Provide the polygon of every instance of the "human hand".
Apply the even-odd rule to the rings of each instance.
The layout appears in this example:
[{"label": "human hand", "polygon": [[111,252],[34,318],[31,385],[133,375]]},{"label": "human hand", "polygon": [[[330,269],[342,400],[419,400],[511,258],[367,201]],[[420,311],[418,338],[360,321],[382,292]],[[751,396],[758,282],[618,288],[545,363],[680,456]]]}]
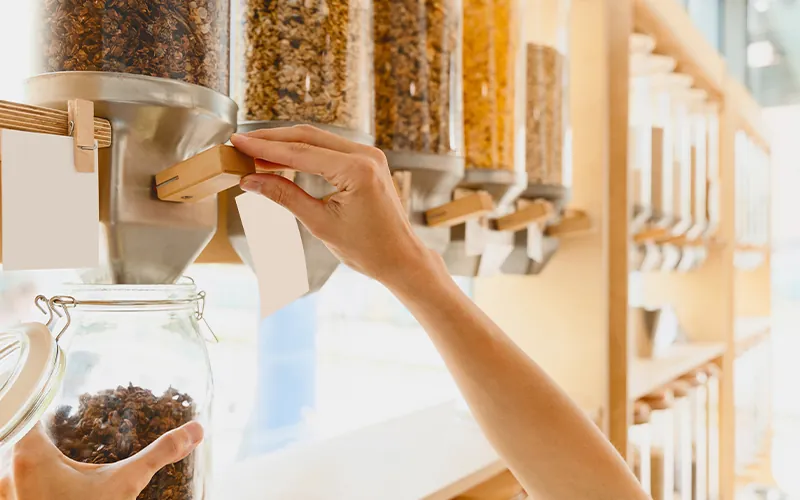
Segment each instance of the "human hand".
[{"label": "human hand", "polygon": [[106,465],[86,464],[74,461],[63,455],[50,440],[39,423],[14,447],[11,470],[5,471],[0,479],[0,500],[134,500],[161,468],[186,458],[203,439],[203,429],[199,423],[192,422],[165,434],[140,452],[126,460]]},{"label": "human hand", "polygon": [[414,234],[395,189],[385,156],[379,149],[355,143],[334,134],[305,125],[286,128],[265,129],[231,137],[231,142],[240,151],[256,159],[259,168],[277,170],[289,169],[322,176],[339,191],[324,201],[314,198],[292,182],[280,176],[269,174],[253,174],[242,179],[241,188],[246,191],[260,193],[290,210],[307,229],[326,244],[346,265],[391,287],[400,285],[422,270],[436,265],[436,258]]}]

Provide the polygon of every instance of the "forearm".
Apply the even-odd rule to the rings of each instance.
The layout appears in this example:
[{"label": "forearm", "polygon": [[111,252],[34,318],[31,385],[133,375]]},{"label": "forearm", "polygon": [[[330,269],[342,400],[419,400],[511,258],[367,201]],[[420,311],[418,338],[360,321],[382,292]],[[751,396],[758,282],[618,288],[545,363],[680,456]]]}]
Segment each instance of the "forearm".
[{"label": "forearm", "polygon": [[529,494],[538,499],[632,499],[647,498],[626,465],[603,435],[562,390],[461,291],[434,257],[431,263],[402,280],[387,284],[427,331],[448,366],[479,424],[493,445],[522,482]]}]

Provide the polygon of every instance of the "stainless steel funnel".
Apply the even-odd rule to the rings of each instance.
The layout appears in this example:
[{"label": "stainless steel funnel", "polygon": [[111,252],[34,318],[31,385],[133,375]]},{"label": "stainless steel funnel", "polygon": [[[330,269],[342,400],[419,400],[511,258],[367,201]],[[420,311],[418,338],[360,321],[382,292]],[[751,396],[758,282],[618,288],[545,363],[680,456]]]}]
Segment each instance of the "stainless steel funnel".
[{"label": "stainless steel funnel", "polygon": [[[339,259],[333,255],[324,243],[315,237],[298,221],[298,225],[305,255],[309,284],[309,293],[318,291],[327,281],[340,264]],[[227,199],[227,227],[229,240],[232,246],[241,259],[252,269],[253,264],[235,199],[242,191],[238,188],[232,188]],[[335,188],[320,176],[299,172],[295,172],[294,182],[311,195],[320,199],[335,192]],[[254,121],[239,124],[238,132],[245,133],[262,129],[297,125],[302,122],[276,121]],[[366,144],[372,144],[372,138],[344,128],[314,124],[314,126],[342,136],[350,140]]]},{"label": "stainless steel funnel", "polygon": [[[327,281],[340,264],[339,259],[329,251],[323,242],[315,237],[298,221],[299,228],[305,256],[309,285],[309,292],[318,291]],[[242,260],[246,264],[252,269],[253,263],[247,242],[235,198],[243,192],[237,187],[228,191],[227,204],[228,202],[227,223],[228,235],[231,245]],[[295,183],[315,197],[321,198],[333,192],[334,188],[322,178],[317,176],[298,172],[295,177]]]},{"label": "stainless steel funnel", "polygon": [[202,251],[216,230],[216,198],[189,205],[159,201],[153,193],[153,179],[155,174],[212,146],[225,142],[235,130],[237,107],[231,99],[208,88],[171,80],[135,75],[99,72],[62,72],[36,76],[26,82],[26,100],[31,104],[66,110],[67,99],[79,98],[94,101],[96,115],[110,120],[113,129],[112,146],[99,152],[101,243],[102,267],[85,272],[83,279],[89,282],[128,284],[155,284],[175,282]]},{"label": "stainless steel funnel", "polygon": [[538,262],[530,258],[528,254],[528,229],[523,229],[515,233],[514,240],[514,249],[506,260],[501,268],[502,273],[514,275],[535,275],[541,273],[551,260],[559,248],[561,241],[557,238],[545,236],[542,241],[543,247],[543,258],[542,262]]}]

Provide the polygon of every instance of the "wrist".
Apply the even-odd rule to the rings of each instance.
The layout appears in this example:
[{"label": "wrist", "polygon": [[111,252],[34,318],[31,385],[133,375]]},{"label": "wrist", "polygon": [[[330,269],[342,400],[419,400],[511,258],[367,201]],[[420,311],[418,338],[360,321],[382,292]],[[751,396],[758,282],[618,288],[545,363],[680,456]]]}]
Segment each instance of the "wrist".
[{"label": "wrist", "polygon": [[421,241],[416,240],[412,249],[403,253],[402,257],[392,271],[378,280],[394,294],[402,297],[421,289],[427,289],[445,279],[451,279],[441,256],[423,245]]}]

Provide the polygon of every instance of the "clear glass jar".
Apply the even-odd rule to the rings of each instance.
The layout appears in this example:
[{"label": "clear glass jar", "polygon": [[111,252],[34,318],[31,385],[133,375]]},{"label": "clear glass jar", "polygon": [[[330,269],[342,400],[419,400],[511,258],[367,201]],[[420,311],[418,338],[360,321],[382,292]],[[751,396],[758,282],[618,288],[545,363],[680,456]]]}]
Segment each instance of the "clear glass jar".
[{"label": "clear glass jar", "polygon": [[651,112],[652,128],[650,141],[652,154],[651,167],[651,199],[654,225],[660,229],[669,229],[674,219],[675,211],[673,204],[674,162],[673,133],[672,117],[671,72],[676,64],[675,59],[660,55],[650,55],[649,59],[653,72],[651,79]]},{"label": "clear glass jar", "polygon": [[707,92],[701,89],[691,89],[688,94],[689,106],[689,119],[691,126],[691,209],[693,220],[693,225],[688,234],[689,239],[696,239],[703,235],[707,228],[708,153],[708,125],[707,102],[708,96]]},{"label": "clear glass jar", "polygon": [[571,148],[571,130],[569,111],[569,68],[570,0],[527,0],[527,13],[525,17],[526,57],[526,142],[525,166],[529,183],[570,188],[572,183]]},{"label": "clear glass jar", "polygon": [[708,500],[708,460],[709,436],[707,374],[704,368],[693,372],[681,378],[681,381],[689,385],[689,396],[691,419],[691,496],[692,500]]},{"label": "clear glass jar", "polygon": [[690,87],[693,81],[691,76],[677,73],[669,74],[671,89],[671,121],[673,128],[673,208],[676,222],[671,233],[676,236],[684,234],[692,225],[692,126],[689,113],[689,107],[691,100],[691,92]]},{"label": "clear glass jar", "polygon": [[632,34],[629,39],[629,80],[628,161],[631,169],[634,217],[630,230],[636,235],[650,218],[652,213],[652,178],[653,156],[652,132],[653,128],[652,87],[649,55],[655,46],[655,39],[649,36],[640,34]]},{"label": "clear glass jar", "polygon": [[708,459],[707,461],[708,500],[720,500],[720,376],[719,378],[720,371],[718,366],[714,364],[709,364],[704,369],[707,379],[706,385],[707,399]]},{"label": "clear glass jar", "polygon": [[736,358],[734,362],[734,375],[735,427],[736,436],[735,441],[735,469],[738,474],[744,472],[757,454],[756,443],[756,429],[757,395],[758,387],[756,383],[756,368],[753,355],[754,351],[750,350],[745,352]]},{"label": "clear glass jar", "polygon": [[632,462],[632,467],[634,474],[641,484],[645,492],[649,495],[651,486],[651,430],[650,426],[651,412],[650,408],[645,402],[636,402],[634,406],[633,424],[629,429],[629,439],[631,443],[633,455]]},{"label": "clear glass jar", "polygon": [[462,0],[430,0],[423,2],[416,0],[374,0],[374,12],[376,145],[390,155],[400,153],[415,153],[464,156],[462,89]]},{"label": "clear glass jar", "polygon": [[239,106],[239,122],[274,122],[278,125],[307,123],[330,129],[359,142],[374,142],[374,96],[372,2],[365,0],[329,0],[324,2],[285,0],[266,2],[259,0],[239,0],[234,2],[234,31],[232,96]]},{"label": "clear glass jar", "polygon": [[521,13],[516,0],[464,0],[464,46],[463,50],[464,72],[464,130],[467,168],[514,170],[516,87],[520,45]]},{"label": "clear glass jar", "polygon": [[692,500],[692,440],[693,436],[692,427],[692,407],[690,399],[690,386],[686,382],[677,381],[669,385],[674,397],[674,440],[675,446],[674,477],[674,494],[672,498],[676,500]]},{"label": "clear glass jar", "polygon": [[721,207],[719,157],[719,104],[712,101],[708,101],[705,107],[707,128],[707,156],[708,162],[707,166],[708,172],[707,217],[708,223],[707,236],[715,234],[719,226],[720,220],[720,211]]},{"label": "clear glass jar", "polygon": [[649,395],[641,400],[651,407],[651,434],[652,438],[651,453],[651,493],[653,500],[672,500],[675,486],[674,476],[675,450],[675,442],[674,437],[675,421],[673,407],[673,394],[666,389]]},{"label": "clear glass jar", "polygon": [[35,4],[36,40],[33,46],[34,67],[37,73],[68,71],[92,71],[126,73],[166,78],[204,86],[227,95],[229,86],[230,0],[183,0],[123,1],[37,0]]},{"label": "clear glass jar", "polygon": [[[53,297],[50,302],[69,319],[58,344],[66,353],[67,365],[60,390],[42,420],[51,439],[66,456],[85,463],[112,463],[135,454],[168,431],[191,421],[199,421],[209,429],[213,385],[208,354],[198,321],[202,316],[204,294],[198,294],[194,284],[149,286],[117,285],[80,285],[73,288],[68,296]],[[207,441],[186,459],[159,471],[137,500],[162,499],[167,490],[175,500],[202,499],[209,494],[205,483],[209,477],[210,451]]]}]

